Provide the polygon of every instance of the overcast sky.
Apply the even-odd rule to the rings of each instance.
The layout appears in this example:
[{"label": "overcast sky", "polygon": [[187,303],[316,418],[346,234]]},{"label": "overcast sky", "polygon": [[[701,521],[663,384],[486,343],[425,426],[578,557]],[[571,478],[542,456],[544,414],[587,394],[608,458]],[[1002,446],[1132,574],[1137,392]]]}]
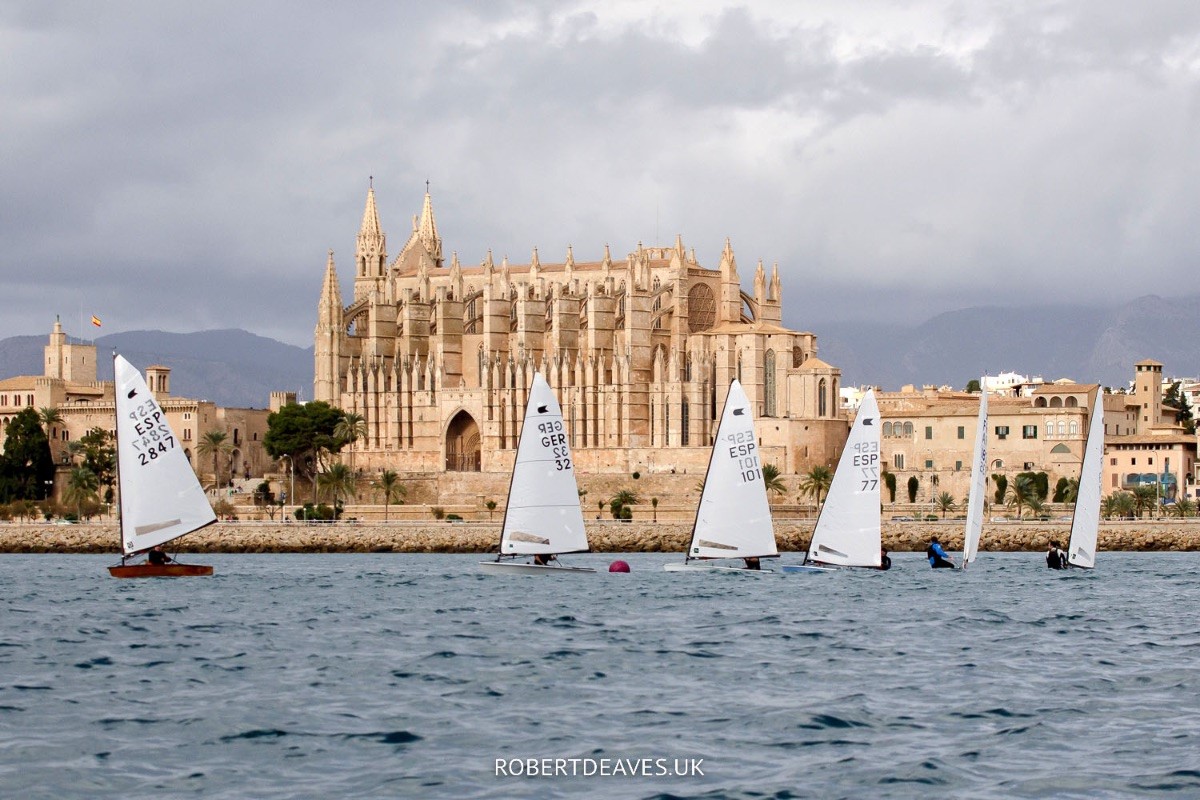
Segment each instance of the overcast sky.
[{"label": "overcast sky", "polygon": [[347,299],[368,176],[372,176],[392,258],[406,240],[429,179],[445,251],[474,266],[487,252],[525,264],[536,245],[542,261],[600,258],[606,242],[617,257],[643,243],[672,243],[677,232],[708,267],[730,236],[748,291],[757,259],[781,267],[787,325],[817,332],[832,316],[918,321],[941,310],[991,303],[1113,304],[1124,296],[1194,292],[1200,184],[1200,3],[1190,0],[788,2],[379,2],[8,2],[0,6],[0,274],[4,300],[0,336],[46,333],[59,313],[71,334],[158,328],[180,332],[232,326],[309,347],[327,251],[333,248]]}]

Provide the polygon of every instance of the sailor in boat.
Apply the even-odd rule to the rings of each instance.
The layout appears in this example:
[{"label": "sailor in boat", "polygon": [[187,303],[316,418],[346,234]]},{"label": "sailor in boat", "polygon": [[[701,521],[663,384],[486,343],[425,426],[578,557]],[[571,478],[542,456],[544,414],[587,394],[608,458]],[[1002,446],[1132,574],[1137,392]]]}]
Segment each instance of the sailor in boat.
[{"label": "sailor in boat", "polygon": [[164,565],[169,563],[173,563],[173,559],[163,550],[161,545],[156,545],[147,552],[147,563],[153,565]]},{"label": "sailor in boat", "polygon": [[881,560],[879,568],[881,570],[889,570],[891,567],[891,560],[886,549],[881,547]]},{"label": "sailor in boat", "polygon": [[946,553],[940,544],[938,538],[934,536],[926,550],[931,568],[956,568],[954,562]]},{"label": "sailor in boat", "polygon": [[1055,541],[1050,543],[1046,556],[1047,567],[1051,569],[1065,569],[1067,565],[1067,555],[1060,547],[1059,542]]},{"label": "sailor in boat", "polygon": [[745,569],[750,570],[761,570],[760,558],[756,557],[747,557],[744,559],[745,563]]},{"label": "sailor in boat", "polygon": [[537,566],[549,566],[551,561],[557,560],[555,554],[534,554],[533,559],[533,564]]}]

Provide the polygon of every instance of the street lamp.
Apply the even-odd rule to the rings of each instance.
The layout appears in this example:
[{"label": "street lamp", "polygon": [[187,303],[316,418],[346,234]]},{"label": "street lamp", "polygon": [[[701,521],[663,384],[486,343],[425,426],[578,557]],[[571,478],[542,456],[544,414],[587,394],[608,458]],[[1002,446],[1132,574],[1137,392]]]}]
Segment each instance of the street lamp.
[{"label": "street lamp", "polygon": [[[289,465],[289,490],[288,497],[294,501],[294,473],[293,468],[294,464],[291,454],[285,454],[280,457],[288,459]],[[284,503],[282,507],[282,512],[285,517],[286,515],[286,503]]]}]

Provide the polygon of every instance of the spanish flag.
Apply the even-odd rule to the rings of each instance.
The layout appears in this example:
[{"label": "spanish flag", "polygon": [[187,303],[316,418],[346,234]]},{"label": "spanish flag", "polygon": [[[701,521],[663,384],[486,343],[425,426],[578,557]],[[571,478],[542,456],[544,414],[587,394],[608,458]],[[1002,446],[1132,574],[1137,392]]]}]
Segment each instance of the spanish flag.
[{"label": "spanish flag", "polygon": [[92,324],[97,327],[101,327],[101,321],[99,317],[92,315],[91,320]]}]

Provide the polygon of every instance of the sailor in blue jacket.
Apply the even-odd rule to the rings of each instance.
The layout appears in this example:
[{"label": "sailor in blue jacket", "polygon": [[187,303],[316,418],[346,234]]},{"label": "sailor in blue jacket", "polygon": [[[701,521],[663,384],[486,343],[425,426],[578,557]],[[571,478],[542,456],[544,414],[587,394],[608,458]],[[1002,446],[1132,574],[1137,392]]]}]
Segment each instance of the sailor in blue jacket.
[{"label": "sailor in blue jacket", "polygon": [[955,564],[945,552],[941,546],[936,536],[931,538],[931,542],[926,551],[931,568],[955,568]]}]

